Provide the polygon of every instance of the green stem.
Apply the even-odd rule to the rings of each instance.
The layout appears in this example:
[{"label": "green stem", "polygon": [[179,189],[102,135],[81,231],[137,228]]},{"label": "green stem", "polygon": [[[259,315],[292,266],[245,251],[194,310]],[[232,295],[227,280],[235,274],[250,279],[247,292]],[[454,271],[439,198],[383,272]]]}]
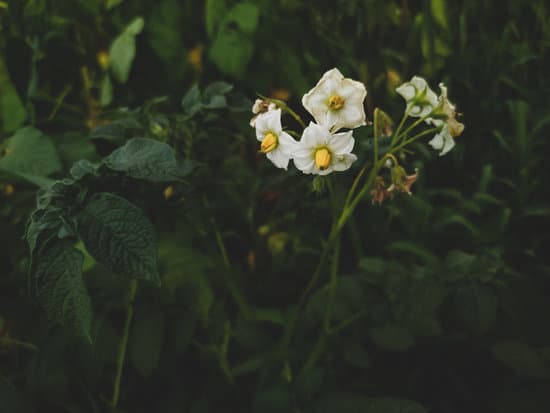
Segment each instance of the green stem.
[{"label": "green stem", "polygon": [[11,346],[23,348],[34,351],[38,351],[38,347],[34,344],[7,337],[2,337],[4,338],[0,338],[0,346],[4,346],[9,347]]},{"label": "green stem", "polygon": [[259,96],[266,101],[275,103],[276,105],[284,111],[288,113],[300,124],[303,129],[307,126],[305,124],[299,115],[293,110],[283,101],[278,99],[268,98],[264,96],[260,95]]},{"label": "green stem", "polygon": [[367,166],[366,164],[360,171],[354,180],[346,198],[345,205],[344,203],[344,208],[348,205],[354,193],[361,178],[364,174],[366,172]]},{"label": "green stem", "polygon": [[427,135],[441,131],[441,127],[437,127],[435,128],[428,129],[406,140],[399,145],[393,149],[394,152],[399,150],[413,142]]},{"label": "green stem", "polygon": [[390,147],[394,147],[393,146],[397,141],[400,132],[403,127],[406,120],[409,116],[409,115],[411,108],[407,108],[398,126],[398,127],[393,136],[392,139]]},{"label": "green stem", "polygon": [[[246,319],[251,319],[251,310],[245,298],[237,286],[232,281],[229,277],[228,274],[232,269],[228,254],[220,231],[219,230],[213,215],[210,215],[210,219],[217,245],[225,267],[227,271],[223,274],[225,285],[233,299]],[[210,209],[210,204],[206,196],[202,199],[208,212]]]},{"label": "green stem", "polygon": [[[403,137],[407,136],[408,133],[422,123],[432,115],[431,111],[430,113],[420,118],[407,127],[401,134],[399,134],[400,128],[396,131],[392,140],[391,147],[392,147]],[[406,114],[408,117],[407,113],[406,111]]]},{"label": "green stem", "polygon": [[136,295],[137,287],[137,280],[133,279],[130,284],[129,297],[129,303],[127,309],[126,318],[124,326],[123,334],[120,345],[117,360],[117,370],[114,384],[113,395],[111,402],[111,407],[117,407],[120,396],[120,388],[122,375],[126,354],[128,342],[130,327],[132,321],[134,309],[133,306]]}]

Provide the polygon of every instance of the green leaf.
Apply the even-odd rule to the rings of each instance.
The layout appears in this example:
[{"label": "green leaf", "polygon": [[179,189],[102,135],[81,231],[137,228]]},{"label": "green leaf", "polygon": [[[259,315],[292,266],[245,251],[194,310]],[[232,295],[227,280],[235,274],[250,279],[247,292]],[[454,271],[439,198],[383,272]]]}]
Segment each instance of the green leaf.
[{"label": "green leaf", "polygon": [[253,36],[258,24],[259,18],[259,11],[256,5],[249,3],[239,3],[232,8],[226,16],[209,52],[209,55],[213,62],[217,65],[221,72],[239,78],[243,76],[246,68],[253,54],[254,47]]},{"label": "green leaf", "polygon": [[146,311],[141,311],[136,314],[129,345],[129,353],[130,359],[133,365],[140,373],[145,378],[149,377],[157,365],[159,361],[164,340],[164,315],[159,310],[153,309],[149,309]]},{"label": "green leaf", "polygon": [[380,327],[375,327],[370,330],[370,336],[378,346],[384,349],[398,351],[402,351],[407,349],[414,345],[415,341],[414,337],[408,329],[395,325],[388,325]]},{"label": "green leaf", "polygon": [[109,53],[110,56],[111,68],[113,75],[120,83],[126,83],[128,79],[131,67],[136,54],[135,36],[140,33],[144,25],[144,21],[142,17],[137,17],[128,25],[120,35],[115,38],[111,45]]},{"label": "green leaf", "polygon": [[17,131],[14,136],[6,140],[4,157],[0,159],[0,170],[7,172],[37,185],[44,186],[52,181],[45,177],[61,170],[61,164],[56,150],[50,138],[44,135],[38,130],[32,127],[25,127]]},{"label": "green leaf", "polygon": [[107,0],[106,2],[106,6],[105,6],[107,10],[109,10],[119,5],[124,1],[122,0]]},{"label": "green leaf", "polygon": [[492,325],[496,319],[497,307],[497,298],[492,288],[475,283],[464,287],[457,291],[454,300],[454,307],[457,314],[464,323],[473,331],[478,334],[485,333]]},{"label": "green leaf", "polygon": [[150,16],[147,23],[147,28],[148,40],[156,54],[170,67],[170,71],[178,75],[183,75],[187,63],[186,54],[186,50],[184,42],[185,35],[183,32],[185,18],[183,8],[178,0],[164,0],[156,3]]},{"label": "green leaf", "polygon": [[130,140],[123,146],[114,151],[104,159],[103,163],[112,170],[125,173],[132,178],[144,180],[152,182],[170,182],[177,181],[190,172],[189,168],[183,164],[179,165],[176,159],[174,151],[169,145],[152,139],[142,138],[135,138]]},{"label": "green leaf", "polygon": [[205,3],[205,20],[206,30],[209,38],[214,38],[223,20],[227,13],[227,6],[225,0],[207,0]]},{"label": "green leaf", "polygon": [[192,116],[201,110],[202,106],[201,93],[199,88],[197,84],[194,84],[188,91],[182,99],[181,105],[185,113]]},{"label": "green leaf", "polygon": [[105,73],[101,82],[100,91],[100,98],[99,96],[100,105],[104,107],[109,105],[112,101],[113,97],[113,88],[112,84],[111,79],[108,73]]},{"label": "green leaf", "polygon": [[242,32],[250,36],[252,36],[256,30],[259,20],[259,10],[257,5],[250,3],[242,2],[235,5],[226,16],[223,23],[224,27],[231,24],[236,24]]},{"label": "green leaf", "polygon": [[92,317],[92,308],[90,298],[82,278],[82,272],[83,254],[72,246],[69,241],[59,241],[50,243],[42,249],[37,257],[33,280],[37,298],[51,320],[58,322],[68,327],[79,335],[91,341],[90,333]]},{"label": "green leaf", "polygon": [[546,379],[550,378],[550,366],[545,360],[541,352],[522,341],[516,340],[500,340],[492,348],[492,352],[495,357],[504,364],[516,372],[519,376]]},{"label": "green leaf", "polygon": [[114,272],[133,278],[143,279],[160,284],[157,268],[157,249],[153,226],[140,209],[125,199],[111,193],[98,193],[91,196],[81,212],[77,216],[78,232],[88,251],[95,259]]},{"label": "green leaf", "polygon": [[0,130],[4,132],[10,132],[22,125],[26,117],[26,110],[15,88],[12,83],[6,66],[1,55],[0,58]]}]

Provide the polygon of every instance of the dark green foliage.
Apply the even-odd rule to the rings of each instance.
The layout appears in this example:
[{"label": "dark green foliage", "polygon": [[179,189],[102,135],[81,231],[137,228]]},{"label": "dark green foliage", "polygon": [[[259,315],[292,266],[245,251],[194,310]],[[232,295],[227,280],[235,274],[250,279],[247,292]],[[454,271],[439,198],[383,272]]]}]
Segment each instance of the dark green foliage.
[{"label": "dark green foliage", "polygon": [[[14,0],[0,4],[0,413],[186,412],[377,413],[547,413],[550,409],[550,330],[548,326],[550,283],[550,207],[548,166],[550,11],[546,0],[460,1],[335,0],[331,2],[223,0],[98,0],[84,1]],[[452,152],[441,158],[423,142],[400,160],[408,173],[418,167],[420,175],[411,192],[379,206],[365,198],[343,231],[335,290],[329,288],[332,255],[297,313],[297,303],[314,272],[330,228],[329,181],[315,179],[318,191],[313,193],[311,176],[276,169],[259,153],[249,111],[257,94],[284,99],[307,122],[311,119],[300,104],[301,96],[332,66],[367,85],[367,117],[373,121],[378,106],[377,133],[386,137],[395,129],[404,106],[394,87],[418,73],[434,87],[443,80],[466,128]],[[372,160],[374,124],[354,131],[358,161],[349,172],[331,175],[335,196],[342,198],[362,165]],[[110,406],[129,306],[133,308],[117,409]],[[301,130],[291,116],[284,115],[283,123],[289,131]],[[379,155],[388,151],[391,139],[379,140]],[[128,292],[138,278],[136,296]]]},{"label": "dark green foliage", "polygon": [[96,193],[88,199],[76,217],[78,234],[89,252],[94,258],[112,271],[130,277],[138,278],[160,283],[157,271],[157,249],[153,227],[140,209],[121,197],[108,193]]}]

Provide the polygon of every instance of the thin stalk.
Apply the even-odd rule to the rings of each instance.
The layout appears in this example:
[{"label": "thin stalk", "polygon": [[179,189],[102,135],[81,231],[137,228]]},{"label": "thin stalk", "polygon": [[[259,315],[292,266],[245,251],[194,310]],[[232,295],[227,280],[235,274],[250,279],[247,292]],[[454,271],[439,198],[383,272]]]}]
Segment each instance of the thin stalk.
[{"label": "thin stalk", "polygon": [[0,339],[0,346],[12,347],[18,347],[34,351],[38,351],[38,347],[35,345],[31,343],[22,341],[17,339],[5,337],[1,338]]},{"label": "thin stalk", "polygon": [[133,317],[134,310],[133,305],[135,299],[137,288],[137,279],[132,279],[130,285],[129,296],[129,300],[123,332],[117,359],[117,370],[114,384],[113,395],[111,402],[111,407],[117,407],[120,396],[120,388],[122,375],[126,354],[128,342],[130,327]]},{"label": "thin stalk", "polygon": [[394,151],[397,151],[401,149],[411,143],[412,143],[422,137],[433,133],[441,131],[441,127],[436,127],[438,128],[434,128],[428,129],[410,138],[403,142],[395,148],[394,147]]},{"label": "thin stalk", "polygon": [[[218,228],[214,218],[211,214],[210,220],[215,236],[217,246],[220,252],[221,257],[227,272],[224,272],[224,282],[231,296],[246,319],[250,319],[251,313],[249,306],[241,292],[235,284],[229,279],[228,274],[232,269],[228,254],[221,233]],[[210,210],[210,204],[205,195],[203,201],[207,210]]]},{"label": "thin stalk", "polygon": [[391,147],[397,142],[397,139],[401,130],[403,127],[406,120],[409,116],[409,115],[411,108],[407,108],[392,138]]},{"label": "thin stalk", "polygon": [[260,95],[259,96],[266,101],[274,103],[280,108],[284,111],[288,113],[300,124],[302,128],[303,128],[307,127],[299,115],[287,105],[284,101],[277,99],[270,98]]},{"label": "thin stalk", "polygon": [[399,127],[398,129],[394,135],[391,146],[392,147],[403,137],[405,137],[408,133],[419,125],[431,116],[431,111],[430,113],[420,118],[407,127],[401,134],[397,134],[399,133]]},{"label": "thin stalk", "polygon": [[364,174],[366,172],[367,166],[366,164],[360,171],[354,180],[350,189],[347,196],[344,206],[345,207],[348,205],[354,193],[361,178]]}]

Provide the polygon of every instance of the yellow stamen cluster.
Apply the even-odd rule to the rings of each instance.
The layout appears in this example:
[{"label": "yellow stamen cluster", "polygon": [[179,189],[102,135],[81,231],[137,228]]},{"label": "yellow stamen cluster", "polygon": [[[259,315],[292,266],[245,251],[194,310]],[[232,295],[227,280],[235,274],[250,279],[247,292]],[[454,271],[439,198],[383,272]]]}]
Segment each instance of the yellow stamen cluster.
[{"label": "yellow stamen cluster", "polygon": [[332,160],[332,156],[331,153],[328,149],[323,147],[324,148],[321,148],[317,149],[314,155],[315,163],[316,167],[320,170],[326,170],[330,165]]},{"label": "yellow stamen cluster", "polygon": [[345,101],[345,99],[338,95],[333,95],[329,97],[328,102],[327,101],[330,110],[337,110],[341,109],[344,105]]},{"label": "yellow stamen cluster", "polygon": [[264,138],[261,143],[261,147],[260,151],[265,154],[270,152],[277,148],[278,144],[278,139],[277,135],[271,132],[268,132],[264,137]]}]

